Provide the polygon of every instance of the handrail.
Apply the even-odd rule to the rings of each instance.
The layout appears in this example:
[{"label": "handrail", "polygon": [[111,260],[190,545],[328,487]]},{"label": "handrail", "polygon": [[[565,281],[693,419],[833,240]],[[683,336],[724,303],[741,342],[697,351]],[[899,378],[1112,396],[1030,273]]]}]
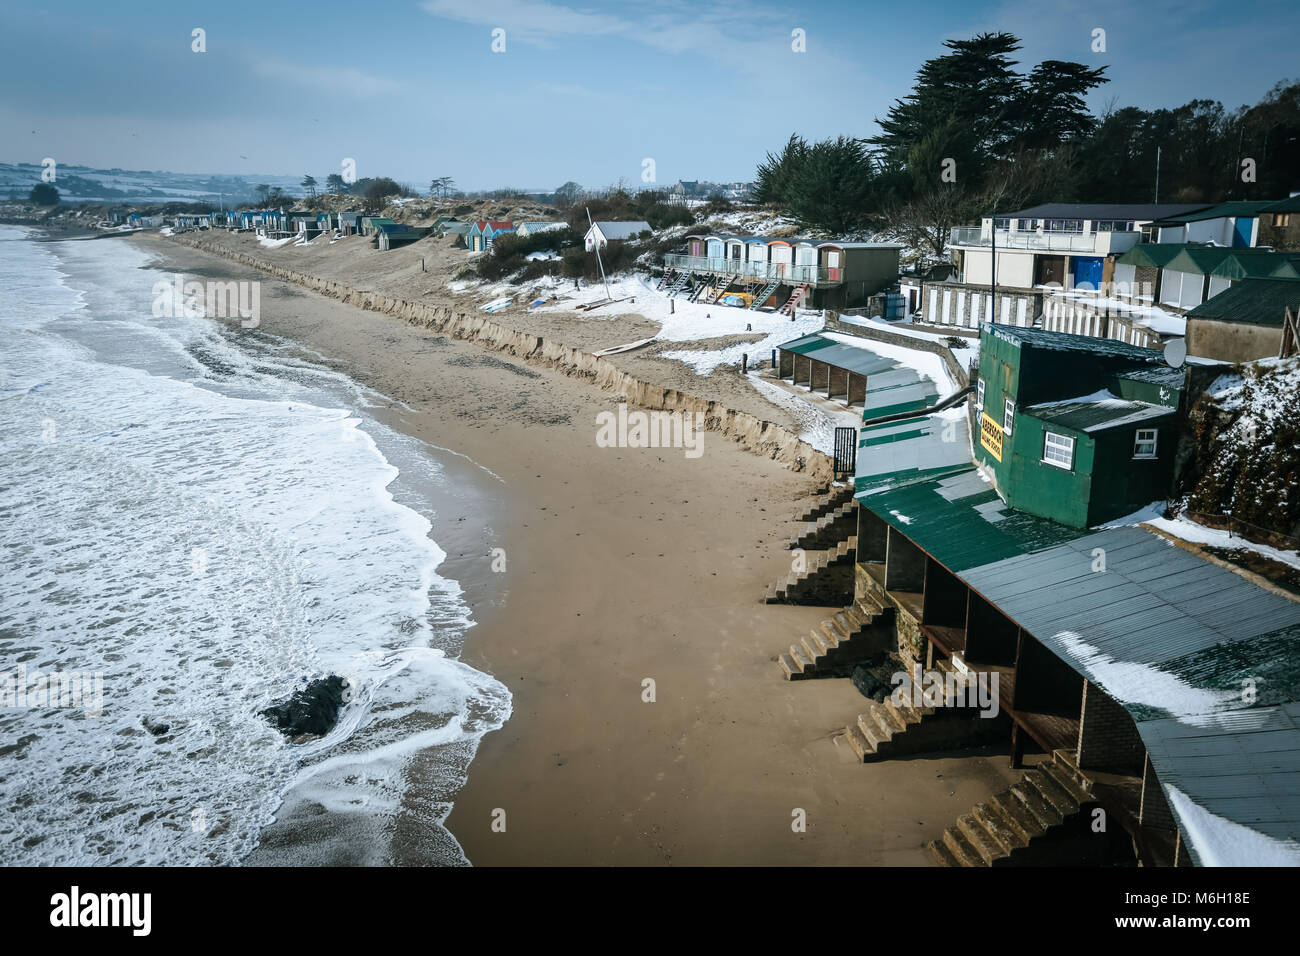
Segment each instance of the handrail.
[{"label": "handrail", "polygon": [[756,280],[779,280],[795,282],[824,283],[841,281],[839,277],[831,278],[831,271],[842,272],[809,264],[801,264],[766,261],[755,261],[722,257],[694,256],[668,253],[664,258],[664,266],[678,269],[728,274]]}]

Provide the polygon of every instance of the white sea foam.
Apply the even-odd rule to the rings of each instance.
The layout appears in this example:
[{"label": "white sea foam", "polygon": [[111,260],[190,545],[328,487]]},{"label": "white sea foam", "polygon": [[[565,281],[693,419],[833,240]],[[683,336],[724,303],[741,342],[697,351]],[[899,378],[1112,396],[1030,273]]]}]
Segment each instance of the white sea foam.
[{"label": "white sea foam", "polygon": [[[72,709],[0,709],[0,864],[230,863],[247,855],[291,786],[335,812],[368,815],[366,860],[382,863],[413,753],[429,745],[456,747],[459,769],[481,736],[508,718],[511,698],[503,684],[452,659],[471,620],[457,584],[435,573],[445,555],[429,537],[429,518],[392,498],[393,468],[372,437],[385,432],[363,414],[373,395],[340,374],[285,355],[273,339],[252,350],[233,343],[209,320],[150,316],[150,289],[159,276],[133,246],[107,240],[52,245],[0,241],[0,673],[16,667],[104,673],[104,715],[95,718]],[[315,676],[344,674],[357,689],[334,730],[321,741],[293,745],[269,726],[259,711]],[[16,239],[20,231],[0,226],[0,240]],[[454,793],[456,779],[435,782]],[[348,408],[318,404],[334,397]]]}]

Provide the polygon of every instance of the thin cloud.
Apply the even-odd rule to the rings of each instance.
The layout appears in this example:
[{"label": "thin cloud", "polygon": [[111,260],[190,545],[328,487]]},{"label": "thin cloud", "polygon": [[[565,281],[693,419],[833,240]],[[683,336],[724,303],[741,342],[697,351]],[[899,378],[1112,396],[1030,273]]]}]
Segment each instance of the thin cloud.
[{"label": "thin cloud", "polygon": [[325,91],[362,98],[366,98],[401,89],[401,84],[389,79],[366,73],[353,67],[344,68],[315,66],[289,63],[283,61],[254,58],[252,64],[255,71],[264,78],[286,81],[319,91]]},{"label": "thin cloud", "polygon": [[[563,41],[617,38],[671,54],[687,54],[711,60],[736,73],[770,76],[777,56],[796,57],[791,48],[792,31],[800,26],[797,16],[786,8],[761,8],[752,3],[709,5],[661,1],[637,8],[636,18],[610,13],[599,13],[545,0],[479,0],[471,5],[455,0],[426,0],[420,6],[433,16],[488,29],[504,28],[507,46],[514,42],[549,48]],[[815,54],[818,70],[845,70],[853,68],[822,51]],[[809,50],[816,50],[816,35],[808,39]],[[794,66],[803,67],[802,53]]]}]

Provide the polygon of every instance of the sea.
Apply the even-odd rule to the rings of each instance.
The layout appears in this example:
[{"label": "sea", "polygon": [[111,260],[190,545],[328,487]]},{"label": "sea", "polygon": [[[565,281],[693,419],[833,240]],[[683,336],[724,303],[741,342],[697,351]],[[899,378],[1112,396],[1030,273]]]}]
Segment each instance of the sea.
[{"label": "sea", "polygon": [[[509,718],[512,698],[502,682],[457,660],[475,617],[460,584],[437,573],[446,555],[433,536],[441,490],[465,473],[448,469],[453,452],[427,445],[383,425],[377,412],[394,404],[290,342],[182,309],[157,309],[158,288],[174,279],[130,239],[49,242],[25,227],[0,226],[0,865],[231,865],[243,862],[465,865],[465,854],[442,825],[481,738]],[[346,679],[345,703],[331,732],[289,739],[262,712],[331,674]]]}]

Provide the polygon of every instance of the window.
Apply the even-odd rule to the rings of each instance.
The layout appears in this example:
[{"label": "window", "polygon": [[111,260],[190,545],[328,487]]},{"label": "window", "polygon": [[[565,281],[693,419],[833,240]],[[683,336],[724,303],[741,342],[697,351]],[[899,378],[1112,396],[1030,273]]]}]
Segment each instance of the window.
[{"label": "window", "polygon": [[981,411],[984,407],[985,393],[985,381],[981,376],[977,382],[977,396],[976,409]]},{"label": "window", "polygon": [[1134,459],[1153,459],[1157,457],[1157,449],[1158,429],[1139,429],[1135,431]]},{"label": "window", "polygon": [[1290,213],[1276,213],[1272,215],[1272,225],[1275,227],[1289,227]]},{"label": "window", "polygon": [[1068,470],[1072,470],[1074,447],[1075,442],[1074,438],[1050,432],[1045,432],[1042,458],[1043,462]]},{"label": "window", "polygon": [[1005,435],[1011,436],[1012,432],[1015,409],[1015,403],[1007,398],[1004,405],[1004,417],[1003,428]]}]

